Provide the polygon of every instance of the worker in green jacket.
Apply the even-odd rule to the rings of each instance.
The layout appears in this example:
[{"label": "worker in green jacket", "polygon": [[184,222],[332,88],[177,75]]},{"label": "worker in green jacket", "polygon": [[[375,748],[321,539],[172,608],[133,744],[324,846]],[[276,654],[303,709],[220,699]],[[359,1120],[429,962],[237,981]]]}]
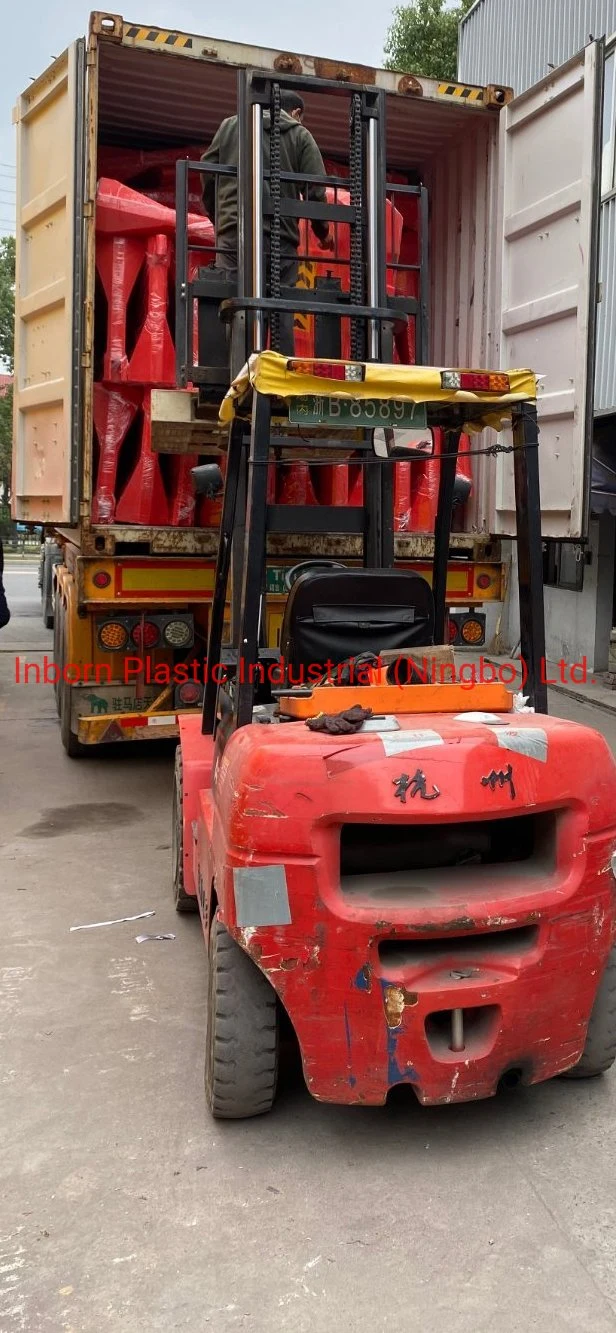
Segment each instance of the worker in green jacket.
[{"label": "worker in green jacket", "polygon": [[[238,212],[237,175],[204,174],[203,195],[205,209],[215,226],[217,252],[216,267],[225,271],[233,278],[237,278],[237,216]],[[296,93],[284,89],[281,93],[280,133],[280,168],[282,172],[326,176],[321,154],[315,140],[302,123],[304,108],[303,99]],[[237,115],[222,121],[209,149],[202,156],[202,162],[237,167],[239,135]],[[296,286],[298,274],[299,223],[297,218],[281,216],[281,286]],[[281,198],[294,199],[304,198],[326,203],[326,191],[324,186],[314,184],[303,186],[298,182],[281,181]],[[292,314],[280,313],[280,346],[283,353],[291,356],[294,351],[293,318]],[[325,220],[311,220],[311,225],[322,249],[326,251],[334,251],[333,230]],[[270,112],[263,114],[263,157],[264,173],[270,170]],[[263,233],[268,239],[272,220],[265,210],[270,206],[269,180],[265,179],[263,193]],[[265,249],[265,277],[269,285],[269,243]]]}]

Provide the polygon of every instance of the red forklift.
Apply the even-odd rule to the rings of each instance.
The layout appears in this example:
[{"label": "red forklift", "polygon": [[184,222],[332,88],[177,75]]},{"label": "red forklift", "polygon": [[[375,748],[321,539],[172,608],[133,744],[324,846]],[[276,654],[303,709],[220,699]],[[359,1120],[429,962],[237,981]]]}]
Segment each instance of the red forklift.
[{"label": "red forklift", "polygon": [[[616,845],[616,766],[605,740],[593,730],[547,716],[536,384],[532,371],[494,371],[393,364],[393,335],[402,312],[386,295],[384,230],[384,97],[378,90],[309,80],[349,101],[350,290],[299,292],[280,285],[280,218],[284,211],[339,222],[343,206],[280,198],[280,90],[308,86],[300,77],[247,71],[239,76],[239,274],[234,290],[212,269],[189,279],[186,250],[187,179],[201,164],[179,164],[177,326],[184,329],[186,354],[177,380],[189,375],[228,426],[224,495],[202,717],[184,717],[176,759],[173,832],[176,909],[200,912],[208,958],[205,1077],[207,1107],[215,1118],[239,1119],[267,1112],[275,1100],[281,1023],[290,1021],[298,1041],[307,1089],[319,1100],[345,1104],[382,1105],[394,1086],[408,1083],[423,1106],[490,1098],[501,1087],[600,1074],[616,1059],[615,849]],[[446,634],[446,580],[459,439],[471,432],[474,451],[507,449],[513,454],[522,656],[527,670],[526,703],[500,682],[461,688]],[[362,569],[314,559],[292,570],[279,651],[266,647],[263,628],[268,537],[282,518],[268,502],[268,468],[308,452],[360,461],[364,469],[363,509],[350,515],[364,541]],[[436,426],[443,431],[432,585],[411,571],[394,568],[392,471]],[[315,357],[305,360],[279,352],[279,313],[300,310],[316,319]],[[327,532],[328,513],[315,509],[285,516],[300,531]],[[200,490],[221,486],[215,463],[194,470]],[[191,347],[194,301],[201,310],[197,366]],[[268,263],[263,264],[263,208],[270,210]],[[270,116],[270,161],[263,159],[263,114]],[[232,643],[222,643],[229,584]],[[486,425],[511,433],[482,447]],[[342,355],[342,325],[350,332],[350,355]]]}]

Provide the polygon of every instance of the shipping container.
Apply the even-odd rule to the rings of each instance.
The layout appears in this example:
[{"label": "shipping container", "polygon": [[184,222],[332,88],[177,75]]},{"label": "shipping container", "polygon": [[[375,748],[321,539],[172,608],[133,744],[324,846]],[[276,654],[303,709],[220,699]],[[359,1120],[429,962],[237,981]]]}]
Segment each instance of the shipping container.
[{"label": "shipping container", "polygon": [[[587,432],[595,321],[597,220],[593,190],[597,165],[603,50],[597,43],[517,100],[505,87],[466,86],[125,22],[119,15],[93,14],[87,39],[78,40],[23,92],[15,112],[18,141],[14,511],[17,518],[51,526],[70,554],[53,573],[68,623],[82,616],[75,641],[57,649],[66,662],[77,645],[98,661],[100,615],[117,612],[118,599],[143,624],[143,607],[182,613],[202,604],[201,637],[205,632],[216,539],[215,526],[102,520],[94,502],[100,456],[95,423],[102,256],[97,230],[97,184],[121,154],[190,156],[210,142],[222,118],[235,112],[238,68],[285,72],[382,88],[387,93],[387,170],[409,174],[428,189],[429,211],[426,245],[430,277],[428,360],[442,366],[530,367],[543,376],[540,401],[542,502],[545,536],[580,536],[587,522]],[[475,560],[495,555],[498,539],[514,533],[511,459],[472,456],[473,486],[454,545]],[[326,159],[341,161],[348,135],[339,100],[316,87],[305,96],[305,120]],[[87,740],[146,733],[149,723],[121,728],[116,710],[105,700],[104,717],[70,718],[75,737]],[[398,533],[397,558],[408,562],[430,554],[426,534]],[[353,558],[352,540],[332,535],[329,553]],[[300,536],[274,554],[296,558],[307,549]],[[176,717],[165,717],[157,734],[171,734]],[[179,578],[177,561],[186,562],[187,576]]]}]

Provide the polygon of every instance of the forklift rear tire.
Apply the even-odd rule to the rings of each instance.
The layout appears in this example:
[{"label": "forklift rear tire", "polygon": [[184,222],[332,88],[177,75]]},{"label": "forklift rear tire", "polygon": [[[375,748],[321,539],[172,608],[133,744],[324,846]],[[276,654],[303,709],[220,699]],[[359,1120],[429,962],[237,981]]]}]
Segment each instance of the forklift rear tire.
[{"label": "forklift rear tire", "polygon": [[181,747],[178,744],[175,755],[174,780],[172,814],[172,847],[173,891],[175,908],[178,913],[195,913],[199,910],[196,896],[187,894],[184,887],[183,866],[183,767]]},{"label": "forklift rear tire", "polygon": [[250,958],[233,939],[219,920],[214,916],[209,938],[209,964],[206,1037],[205,1088],[208,1110],[217,1119],[243,1119],[263,1114],[271,1110],[276,1094],[278,1067],[279,1025],[276,994],[270,984]]},{"label": "forklift rear tire", "polygon": [[598,990],[589,1023],[584,1051],[578,1064],[563,1074],[563,1078],[576,1079],[595,1077],[610,1069],[616,1059],[616,947],[610,953],[604,974]]}]

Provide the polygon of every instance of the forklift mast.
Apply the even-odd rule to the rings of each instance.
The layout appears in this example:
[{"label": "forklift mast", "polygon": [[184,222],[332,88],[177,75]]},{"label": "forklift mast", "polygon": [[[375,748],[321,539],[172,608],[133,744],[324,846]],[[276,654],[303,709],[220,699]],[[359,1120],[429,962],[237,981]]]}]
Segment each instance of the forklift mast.
[{"label": "forklift mast", "polygon": [[[391,191],[418,194],[424,234],[418,298],[388,294],[386,224],[386,99],[382,90],[290,75],[268,75],[249,69],[238,73],[238,166],[182,162],[177,165],[176,334],[177,385],[197,387],[201,411],[216,407],[250,356],[266,348],[266,327],[271,351],[280,351],[280,314],[314,316],[314,359],[342,360],[342,320],[349,321],[351,362],[393,363],[395,324],[416,317],[418,361],[427,364],[426,191],[420,186],[390,186]],[[354,507],[269,505],[266,482],[271,459],[306,452],[305,432],[291,426],[269,396],[254,392],[251,417],[237,413],[229,430],[225,484],[208,649],[208,664],[221,663],[227,585],[232,571],[231,664],[237,669],[232,687],[217,684],[208,670],[203,705],[203,732],[215,735],[221,718],[233,729],[252,721],[260,662],[272,657],[261,644],[268,534],[355,534],[362,537],[364,569],[388,569],[394,566],[394,449],[376,450],[374,429],[356,430],[352,443],[322,431],[310,437],[311,453],[344,449],[363,465],[363,505]],[[349,177],[307,177],[280,170],[281,92],[286,89],[347,99]],[[188,241],[188,187],[190,173],[237,174],[237,282],[214,266],[191,274],[190,255],[199,248]],[[281,220],[286,217],[346,224],[350,230],[348,291],[331,278],[312,290],[281,285]],[[439,489],[433,569],[436,644],[445,640],[446,586],[457,455],[465,415],[455,406],[448,416],[439,463]],[[520,566],[535,604],[542,585],[536,415],[532,407],[517,427],[521,449],[516,454],[516,494],[535,497],[517,508],[526,529]],[[522,634],[534,662],[543,641],[536,614],[529,610]],[[311,200],[309,186],[335,187],[335,203]],[[295,184],[308,198],[286,197],[280,189],[282,181]],[[264,158],[264,114],[269,112],[269,170]],[[198,356],[194,348],[194,305],[198,308]],[[349,203],[338,202],[337,187],[348,189]]]}]

